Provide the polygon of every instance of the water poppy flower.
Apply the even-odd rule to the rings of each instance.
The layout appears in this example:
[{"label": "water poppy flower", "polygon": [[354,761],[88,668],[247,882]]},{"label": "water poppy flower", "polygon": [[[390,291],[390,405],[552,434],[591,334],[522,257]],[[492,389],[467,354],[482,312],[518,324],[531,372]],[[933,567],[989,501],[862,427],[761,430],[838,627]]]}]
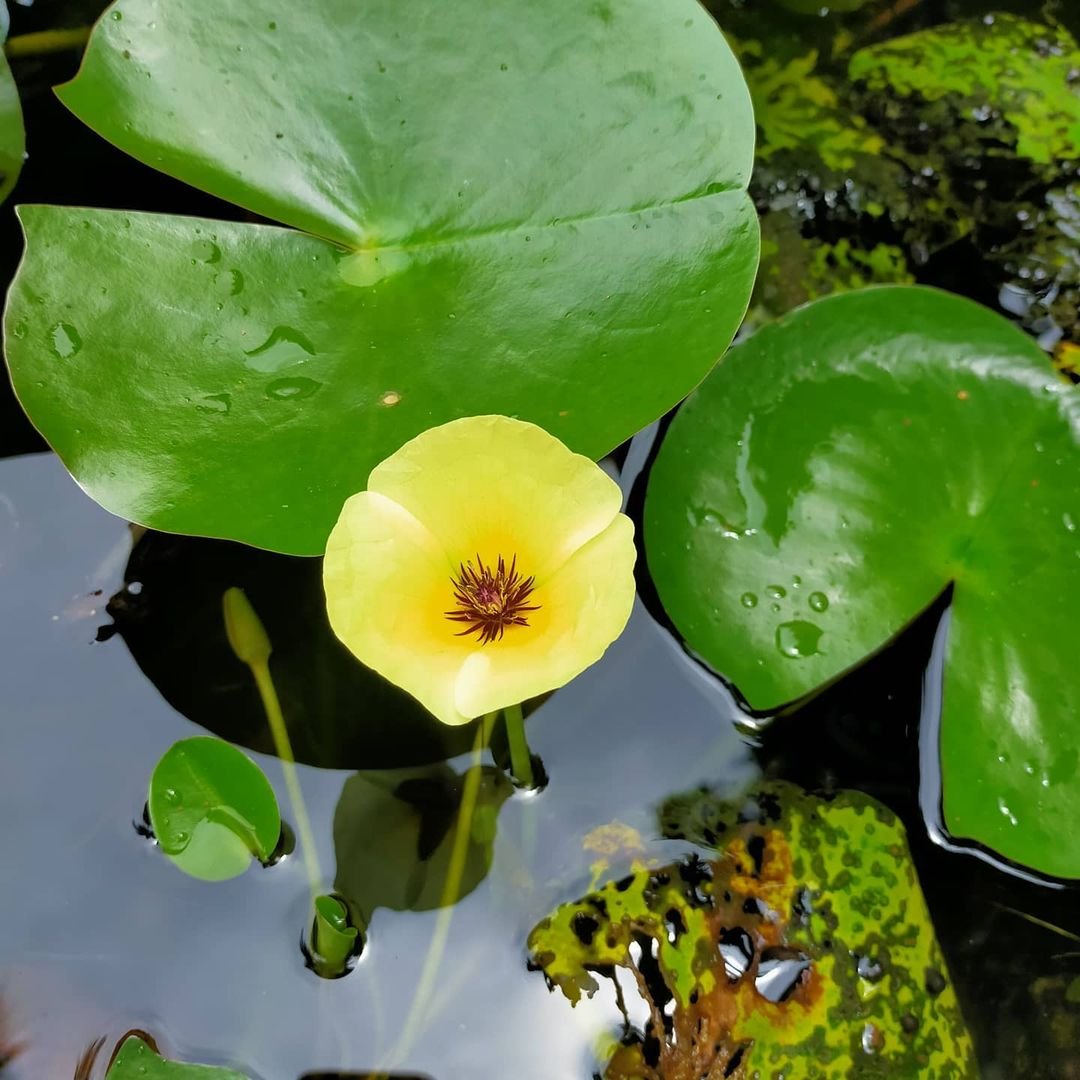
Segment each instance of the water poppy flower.
[{"label": "water poppy flower", "polygon": [[330,622],[336,634],[361,661],[412,694],[442,722],[458,725],[562,686],[601,657],[626,625],[633,602],[634,526],[622,512],[619,488],[599,467],[534,424],[492,414],[459,420],[425,431],[373,469],[366,489],[348,499],[328,540],[324,565],[324,583]]}]

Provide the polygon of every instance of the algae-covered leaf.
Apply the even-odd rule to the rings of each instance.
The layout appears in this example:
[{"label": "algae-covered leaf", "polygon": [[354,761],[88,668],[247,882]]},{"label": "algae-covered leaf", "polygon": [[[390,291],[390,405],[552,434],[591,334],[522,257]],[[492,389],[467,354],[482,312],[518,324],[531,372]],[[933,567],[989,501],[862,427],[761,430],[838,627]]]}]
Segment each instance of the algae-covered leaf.
[{"label": "algae-covered leaf", "polygon": [[851,169],[861,155],[873,156],[880,153],[886,145],[884,138],[859,117],[842,106],[833,87],[815,74],[819,56],[815,49],[785,61],[777,57],[759,41],[729,39],[745,70],[759,136],[756,152],[757,162],[762,163],[787,150],[812,148],[826,167],[840,171]]},{"label": "algae-covered leaf", "polygon": [[1002,126],[1006,127],[1006,142],[1015,142],[1017,154],[1044,166],[1080,155],[1080,52],[1068,32],[1012,15],[999,14],[987,19],[975,19],[927,29],[859,50],[849,61],[850,78],[865,82],[869,89],[928,103],[943,102],[959,117],[972,117],[985,126],[989,153],[1001,153]]},{"label": "algae-covered leaf", "polygon": [[135,1034],[128,1036],[120,1047],[107,1073],[106,1080],[249,1080],[245,1075],[230,1069],[206,1065],[190,1064],[166,1060],[156,1053],[148,1043]]},{"label": "algae-covered leaf", "polygon": [[225,880],[244,872],[253,857],[265,860],[273,853],[280,837],[281,823],[275,794],[264,774],[250,758],[222,739],[195,737],[176,742],[159,761],[150,780],[148,807],[151,824],[162,851],[184,872],[205,880]]},{"label": "algae-covered leaf", "polygon": [[695,841],[711,852],[658,870],[642,869],[554,912],[530,933],[531,962],[573,1002],[597,989],[597,978],[621,966],[632,973],[651,1013],[645,1030],[631,1032],[609,1063],[604,1080],[657,1079],[673,1076],[783,1077],[787,1080],[853,1080],[857,1078],[933,1076],[938,1080],[966,1080],[977,1075],[973,1051],[920,890],[901,825],[887,809],[862,794],[846,792],[824,801],[786,783],[765,784],[734,805],[701,789],[669,800],[659,812],[665,836]]}]

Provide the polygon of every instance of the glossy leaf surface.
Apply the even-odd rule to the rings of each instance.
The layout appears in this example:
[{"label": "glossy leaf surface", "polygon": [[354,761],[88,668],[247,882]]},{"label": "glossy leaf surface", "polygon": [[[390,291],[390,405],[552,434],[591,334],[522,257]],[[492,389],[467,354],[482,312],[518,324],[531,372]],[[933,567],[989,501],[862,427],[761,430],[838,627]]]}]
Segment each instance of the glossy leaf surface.
[{"label": "glossy leaf surface", "polygon": [[246,871],[252,856],[265,860],[274,852],[282,829],[276,797],[266,777],[250,758],[223,740],[200,736],[176,742],[159,761],[151,778],[148,803],[149,814],[154,833],[163,852],[186,873],[205,880],[225,880]]},{"label": "glossy leaf surface", "polygon": [[161,1057],[142,1039],[132,1034],[122,1044],[107,1073],[106,1080],[248,1080],[243,1074],[230,1069],[204,1065],[198,1065],[169,1061]]},{"label": "glossy leaf surface", "polygon": [[650,481],[645,518],[648,562],[665,606],[689,644],[739,688],[753,708],[769,710],[818,688],[885,643],[949,585],[955,583],[946,665],[940,750],[945,818],[949,831],[1051,875],[1080,876],[1080,842],[1060,826],[1080,814],[1079,739],[1074,719],[1080,706],[1080,676],[1070,657],[1075,598],[1080,587],[1080,402],[1075,391],[1057,381],[1044,354],[1027,337],[999,317],[965,300],[930,290],[898,287],[867,290],[816,302],[761,330],[732,353],[678,414],[663,445]]},{"label": "glossy leaf surface", "polygon": [[[974,1054],[915,873],[901,824],[887,809],[861,793],[841,792],[829,801],[808,796],[790,783],[766,784],[732,805],[702,788],[666,801],[660,811],[663,834],[712,849],[703,859],[693,855],[673,865],[639,870],[555,911],[529,934],[530,962],[573,1003],[599,990],[598,980],[619,967],[634,972],[650,1018],[642,1033],[630,1026],[604,1073],[605,1080],[660,1080],[672,1076],[753,1078],[783,1076],[789,1080],[846,1080],[923,1075],[961,1080],[977,1076]],[[641,1049],[653,1039],[660,1044],[651,1061]]]},{"label": "glossy leaf surface", "polygon": [[[0,202],[6,198],[14,186],[22,167],[25,149],[25,136],[21,106],[16,85],[5,57],[0,51]],[[0,43],[4,35],[0,33]]]},{"label": "glossy leaf surface", "polygon": [[692,0],[525,4],[486,0],[457,11],[423,0],[403,22],[398,3],[321,0],[292,9],[267,0],[120,0],[98,23],[79,76],[59,92],[65,103],[107,139],[154,166],[301,232],[258,224],[48,207],[22,209],[28,249],[8,310],[7,349],[19,400],[83,486],[109,510],[161,529],[228,537],[295,554],[319,553],[344,498],[361,488],[372,466],[421,430],[463,415],[501,412],[537,422],[576,450],[598,458],[676,402],[711,368],[743,316],[757,263],[758,225],[746,191],[754,135],[749,99],[738,65],[710,17]]}]

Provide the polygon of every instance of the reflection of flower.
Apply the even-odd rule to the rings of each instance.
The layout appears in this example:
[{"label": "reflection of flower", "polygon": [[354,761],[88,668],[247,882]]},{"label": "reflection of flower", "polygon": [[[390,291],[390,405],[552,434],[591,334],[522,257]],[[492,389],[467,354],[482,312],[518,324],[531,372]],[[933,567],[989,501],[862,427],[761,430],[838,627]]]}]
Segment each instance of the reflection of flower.
[{"label": "reflection of flower", "polygon": [[360,660],[408,691],[446,724],[463,723],[559,687],[596,661],[623,629],[633,604],[633,523],[622,513],[619,488],[592,461],[575,454],[536,425],[500,416],[480,416],[454,421],[420,434],[374,469],[364,491],[348,499],[328,542],[323,574],[332,629]]}]

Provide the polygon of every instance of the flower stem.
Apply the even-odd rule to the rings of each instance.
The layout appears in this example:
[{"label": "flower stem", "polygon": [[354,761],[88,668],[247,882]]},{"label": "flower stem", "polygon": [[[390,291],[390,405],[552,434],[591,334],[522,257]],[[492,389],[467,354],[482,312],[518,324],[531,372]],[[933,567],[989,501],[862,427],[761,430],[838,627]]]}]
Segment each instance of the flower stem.
[{"label": "flower stem", "polygon": [[511,760],[511,773],[521,786],[532,789],[535,785],[531,756],[524,729],[524,719],[521,705],[517,704],[503,710],[504,720]]},{"label": "flower stem", "polygon": [[51,54],[80,49],[87,43],[91,29],[90,25],[77,28],[50,30],[18,35],[8,40],[2,48],[8,59],[14,59]]},{"label": "flower stem", "polygon": [[[490,713],[483,718],[474,742],[471,766],[465,776],[453,841],[434,931],[411,1005],[403,1026],[397,1047],[390,1058],[395,1065],[407,1055],[431,998],[446,945],[456,903],[460,896],[482,776],[481,756],[489,741],[497,713]],[[377,1073],[374,1080],[389,1080],[389,1075]]]},{"label": "flower stem", "polygon": [[290,740],[274,684],[270,674],[268,662],[263,661],[249,664],[261,697],[275,747],[276,754],[281,761],[286,786],[296,825],[313,900],[320,892],[322,877],[316,846],[298,776]]}]

